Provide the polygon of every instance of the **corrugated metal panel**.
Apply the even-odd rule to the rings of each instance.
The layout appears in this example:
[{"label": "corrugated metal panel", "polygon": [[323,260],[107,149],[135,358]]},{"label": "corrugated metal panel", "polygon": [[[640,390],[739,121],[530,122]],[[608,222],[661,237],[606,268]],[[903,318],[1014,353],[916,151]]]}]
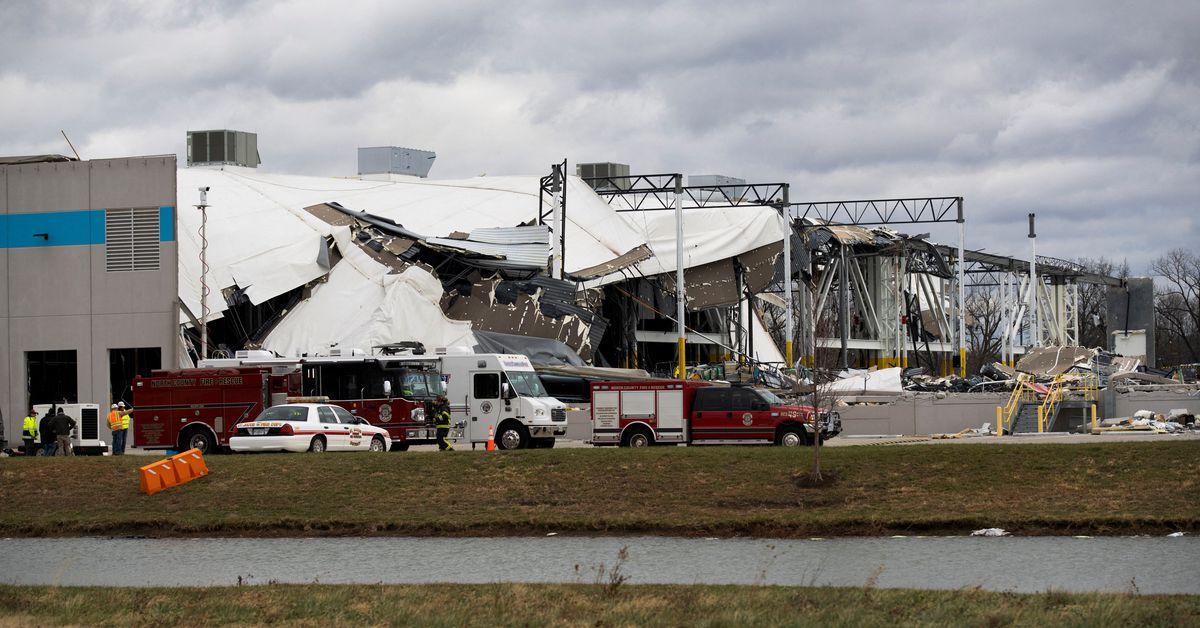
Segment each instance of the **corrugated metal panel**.
[{"label": "corrugated metal panel", "polygon": [[426,238],[426,242],[431,245],[467,251],[499,258],[516,265],[527,267],[542,267],[546,265],[549,254],[549,247],[545,244],[516,244],[506,245],[482,243],[469,240],[460,240],[444,238]]},{"label": "corrugated metal panel", "polygon": [[502,228],[486,228],[476,229],[470,232],[468,239],[475,242],[497,244],[549,244],[550,230],[548,225],[526,226]]}]

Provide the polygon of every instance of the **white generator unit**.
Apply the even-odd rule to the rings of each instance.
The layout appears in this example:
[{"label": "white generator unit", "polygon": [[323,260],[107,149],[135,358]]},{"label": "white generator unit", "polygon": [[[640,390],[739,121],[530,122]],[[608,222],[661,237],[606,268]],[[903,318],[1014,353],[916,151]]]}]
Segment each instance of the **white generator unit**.
[{"label": "white generator unit", "polygon": [[100,438],[102,433],[106,434],[111,433],[103,422],[105,419],[100,412],[99,404],[36,404],[33,409],[38,413],[39,421],[53,408],[60,408],[69,416],[75,420],[76,426],[72,433],[72,444],[74,451],[77,455],[107,455],[109,451],[108,443]]}]

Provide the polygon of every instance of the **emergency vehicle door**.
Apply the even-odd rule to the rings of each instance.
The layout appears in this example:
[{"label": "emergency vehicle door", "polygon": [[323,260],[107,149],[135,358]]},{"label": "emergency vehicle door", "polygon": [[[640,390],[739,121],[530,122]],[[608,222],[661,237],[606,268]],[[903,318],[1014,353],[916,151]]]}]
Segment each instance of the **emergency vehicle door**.
[{"label": "emergency vehicle door", "polygon": [[472,372],[471,397],[468,403],[468,410],[464,438],[469,442],[486,442],[489,424],[494,429],[498,427],[499,418],[502,404],[501,395],[500,376],[499,372]]},{"label": "emergency vehicle door", "polygon": [[747,388],[733,388],[731,397],[732,423],[735,429],[733,438],[742,439],[752,439],[773,438],[773,431],[771,427],[770,406],[757,393]]},{"label": "emergency vehicle door", "polygon": [[724,387],[704,387],[696,390],[693,402],[690,430],[691,440],[716,439],[729,438],[727,428],[732,424],[732,415],[730,403],[730,397],[731,389]]},{"label": "emergency vehicle door", "polygon": [[350,448],[348,426],[341,425],[331,407],[326,406],[319,406],[317,410],[321,433],[325,436],[328,451],[346,450]]}]

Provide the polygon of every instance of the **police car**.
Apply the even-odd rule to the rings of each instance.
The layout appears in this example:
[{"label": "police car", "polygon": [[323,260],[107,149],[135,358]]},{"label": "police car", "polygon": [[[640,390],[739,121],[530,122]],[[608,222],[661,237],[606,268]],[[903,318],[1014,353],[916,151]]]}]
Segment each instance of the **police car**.
[{"label": "police car", "polygon": [[327,404],[285,404],[268,408],[253,421],[239,424],[229,441],[230,449],[235,452],[289,451],[294,452],[357,451],[384,452],[388,450],[389,435],[386,430],[372,425],[341,407]]}]

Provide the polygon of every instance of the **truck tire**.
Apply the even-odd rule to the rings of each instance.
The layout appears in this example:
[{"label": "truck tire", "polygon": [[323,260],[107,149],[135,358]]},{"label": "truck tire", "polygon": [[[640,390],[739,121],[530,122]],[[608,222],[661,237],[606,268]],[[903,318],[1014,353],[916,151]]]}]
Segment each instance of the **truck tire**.
[{"label": "truck tire", "polygon": [[368,451],[381,453],[387,451],[387,445],[384,440],[381,436],[375,436],[372,440]]},{"label": "truck tire", "polygon": [[514,421],[510,421],[501,425],[500,429],[494,434],[494,441],[498,449],[507,450],[511,450],[528,448],[530,443],[530,437],[528,431],[525,426]]},{"label": "truck tire", "polygon": [[635,448],[649,447],[654,445],[654,439],[651,433],[645,428],[634,428],[625,432],[621,441],[621,446]]},{"label": "truck tire", "polygon": [[216,454],[216,442],[211,432],[205,429],[197,427],[193,427],[186,430],[181,437],[182,452],[192,449],[198,449],[202,455]]},{"label": "truck tire", "polygon": [[776,444],[785,447],[798,447],[807,444],[808,438],[802,429],[794,426],[788,426],[781,429],[776,439]]},{"label": "truck tire", "polygon": [[310,443],[308,450],[308,452],[315,453],[324,453],[326,450],[326,442],[323,436],[315,436]]}]

